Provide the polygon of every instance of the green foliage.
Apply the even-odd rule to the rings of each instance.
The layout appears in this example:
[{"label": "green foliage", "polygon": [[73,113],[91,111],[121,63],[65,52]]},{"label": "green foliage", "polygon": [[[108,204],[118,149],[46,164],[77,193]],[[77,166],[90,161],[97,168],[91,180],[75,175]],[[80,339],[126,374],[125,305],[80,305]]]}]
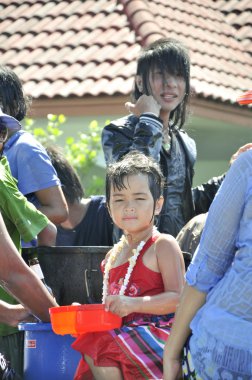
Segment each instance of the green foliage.
[{"label": "green foliage", "polygon": [[[42,145],[55,144],[61,145],[64,150],[66,157],[76,170],[84,187],[86,195],[97,194],[104,194],[104,175],[103,171],[97,167],[97,159],[100,152],[101,154],[101,128],[96,120],[92,121],[87,128],[86,133],[80,132],[78,134],[78,140],[72,136],[65,137],[63,144],[58,142],[60,137],[62,142],[62,137],[64,133],[60,128],[62,124],[66,122],[66,118],[63,114],[59,115],[48,114],[47,116],[48,124],[43,128],[39,128],[35,126],[35,120],[26,118],[25,121],[25,125],[24,129],[33,134],[42,144]],[[96,174],[100,171],[99,175]]]}]

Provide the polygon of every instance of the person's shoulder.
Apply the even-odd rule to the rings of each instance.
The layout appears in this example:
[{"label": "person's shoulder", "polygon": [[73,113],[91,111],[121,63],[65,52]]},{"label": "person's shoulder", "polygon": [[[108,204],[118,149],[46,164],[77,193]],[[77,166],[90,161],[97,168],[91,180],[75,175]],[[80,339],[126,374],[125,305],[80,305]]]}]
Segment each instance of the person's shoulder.
[{"label": "person's shoulder", "polygon": [[237,158],[239,158],[242,160],[242,158],[245,162],[245,160],[249,160],[249,161],[252,165],[252,149],[248,149],[248,150],[240,154],[241,155]]},{"label": "person's shoulder", "polygon": [[176,240],[173,236],[169,234],[161,233],[158,237],[156,241],[156,245],[158,249],[162,250],[171,249],[176,251],[180,251],[179,245],[178,244]]},{"label": "person's shoulder", "polygon": [[252,149],[248,149],[247,151],[241,153],[237,158],[232,164],[230,169],[234,169],[229,171],[236,171],[238,170],[246,176],[249,170],[249,173],[252,173]]},{"label": "person's shoulder", "polygon": [[105,195],[92,195],[90,196],[91,202],[96,202],[101,203],[105,202],[106,198],[105,199]]},{"label": "person's shoulder", "polygon": [[15,140],[15,146],[20,149],[25,147],[27,149],[31,148],[36,147],[36,149],[45,150],[41,143],[30,133],[26,131],[22,130],[19,130],[15,135],[16,139]]},{"label": "person's shoulder", "polygon": [[196,145],[195,140],[191,137],[189,135],[186,131],[182,129],[179,129],[175,131],[177,135],[184,143],[184,144],[190,148],[196,149]]}]

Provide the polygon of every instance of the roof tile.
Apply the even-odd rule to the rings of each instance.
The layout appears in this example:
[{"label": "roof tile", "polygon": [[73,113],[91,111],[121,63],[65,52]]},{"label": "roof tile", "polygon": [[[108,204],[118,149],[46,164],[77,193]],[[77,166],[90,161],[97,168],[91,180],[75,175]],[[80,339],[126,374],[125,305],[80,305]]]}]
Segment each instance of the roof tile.
[{"label": "roof tile", "polygon": [[34,98],[75,97],[124,94],[129,94],[132,88],[136,64],[136,59],[142,46],[162,36],[168,36],[181,39],[190,49],[192,65],[192,80],[197,96],[232,103],[240,93],[250,87],[252,82],[252,11],[251,0],[155,0],[84,0],[17,0],[13,2],[2,0],[0,4],[0,41],[1,63],[11,66],[24,82],[24,90]]}]

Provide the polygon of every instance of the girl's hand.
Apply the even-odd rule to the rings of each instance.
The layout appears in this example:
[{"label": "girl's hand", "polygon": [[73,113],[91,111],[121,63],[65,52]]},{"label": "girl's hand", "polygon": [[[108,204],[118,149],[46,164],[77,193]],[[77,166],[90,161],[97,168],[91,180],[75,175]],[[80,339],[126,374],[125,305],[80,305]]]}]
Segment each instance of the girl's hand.
[{"label": "girl's hand", "polygon": [[141,114],[146,113],[152,113],[158,117],[159,117],[161,107],[157,102],[152,95],[148,95],[150,96],[143,94],[145,95],[141,95],[135,104],[128,102],[125,103],[125,106],[128,111],[138,117],[140,117]]},{"label": "girl's hand", "polygon": [[111,295],[106,297],[105,304],[105,310],[113,313],[116,314],[121,317],[125,317],[126,316],[134,311],[134,306],[136,303],[136,298],[132,297],[116,295]]},{"label": "girl's hand", "polygon": [[166,359],[164,365],[164,376],[163,380],[182,380],[183,378],[181,364],[181,360],[179,359]]}]

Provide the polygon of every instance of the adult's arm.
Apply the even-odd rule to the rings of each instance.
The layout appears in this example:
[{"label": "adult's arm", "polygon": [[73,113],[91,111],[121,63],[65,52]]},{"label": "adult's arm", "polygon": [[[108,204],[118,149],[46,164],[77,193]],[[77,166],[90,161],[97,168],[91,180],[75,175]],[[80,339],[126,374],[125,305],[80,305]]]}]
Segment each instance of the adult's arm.
[{"label": "adult's arm", "polygon": [[137,150],[142,152],[147,155],[151,156],[159,162],[159,157],[162,146],[162,129],[163,127],[161,119],[160,119],[154,115],[145,113],[138,118],[133,115],[116,120],[105,126],[102,132],[102,143],[105,159],[107,163],[120,160],[119,159],[131,150]]},{"label": "adult's arm", "polygon": [[40,205],[37,207],[43,214],[47,216],[50,221],[57,225],[66,220],[68,213],[68,209],[66,201],[64,195],[60,186],[55,186],[44,189],[36,191],[35,194],[38,200]]},{"label": "adult's arm", "polygon": [[195,214],[197,215],[199,214],[208,212],[208,211],[215,196],[217,192],[225,177],[225,174],[222,175],[217,177],[214,177],[207,182],[200,185],[192,189],[192,193],[193,199],[195,206]]},{"label": "adult's arm", "polygon": [[8,303],[4,301],[0,301],[0,322],[15,327],[21,322],[26,322],[35,320],[34,319],[34,318],[30,313],[24,306],[19,304],[17,305],[13,305]]},{"label": "adult's arm", "polygon": [[49,307],[58,306],[41,282],[32,271],[25,263],[18,252],[7,231],[1,215],[0,216],[0,238],[1,242],[0,253],[0,259],[1,263],[0,268],[0,284],[9,292],[34,315],[44,321],[49,321]]},{"label": "adult's arm", "polygon": [[175,316],[175,321],[172,328],[171,334],[165,346],[164,353],[164,380],[176,380],[179,375],[181,367],[181,358],[182,350],[187,339],[191,332],[190,327],[190,323],[194,316],[201,306],[205,303],[206,295],[205,293],[201,292],[194,288],[187,285],[186,284],[181,297],[180,303],[177,309]]},{"label": "adult's arm", "polygon": [[57,230],[56,226],[51,222],[48,219],[48,224],[37,236],[37,242],[38,246],[55,246],[56,242]]}]

